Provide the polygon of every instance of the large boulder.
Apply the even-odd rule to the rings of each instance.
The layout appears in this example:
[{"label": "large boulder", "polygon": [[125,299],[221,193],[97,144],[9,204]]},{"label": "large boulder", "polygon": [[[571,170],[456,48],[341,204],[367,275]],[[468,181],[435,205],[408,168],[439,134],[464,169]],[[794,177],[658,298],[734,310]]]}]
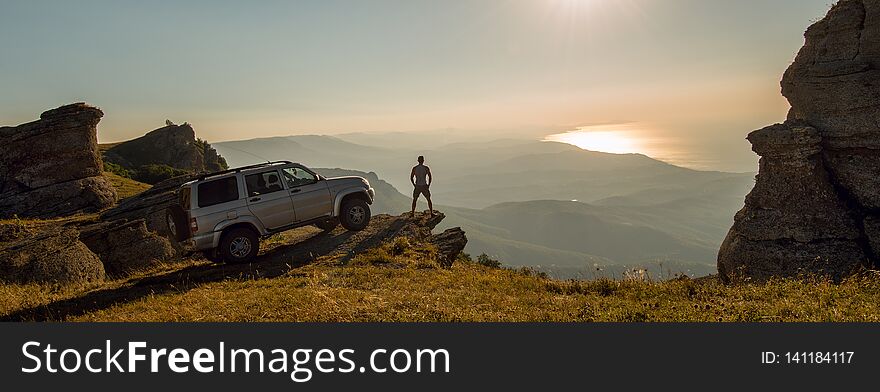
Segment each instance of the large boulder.
[{"label": "large boulder", "polygon": [[100,109],[81,103],[77,103],[44,112],[39,120],[14,127],[0,127],[0,137],[4,141],[0,149],[0,217],[54,217],[73,214],[79,212],[94,212],[110,206],[117,200],[115,190],[102,175],[102,162],[97,146],[96,127],[103,114]]},{"label": "large boulder", "polygon": [[170,243],[168,239],[148,230],[144,219],[129,221],[122,220],[110,222],[103,222],[81,228],[80,240],[93,252],[99,257],[103,264],[106,273],[112,277],[123,277],[149,268],[175,258],[177,253]]},{"label": "large boulder", "polygon": [[79,231],[71,227],[52,225],[30,228],[17,223],[0,223],[0,276],[0,281],[23,284],[33,283],[78,284],[100,281],[104,279],[105,273],[102,262],[79,238]]},{"label": "large boulder", "polygon": [[442,266],[448,267],[452,265],[460,253],[463,251],[467,244],[467,238],[465,232],[459,227],[455,227],[446,230],[442,233],[431,235],[428,241],[436,246],[440,255],[440,262]]},{"label": "large boulder", "polygon": [[831,9],[826,17],[809,28],[805,35],[806,43],[782,79],[782,92],[792,105],[786,122],[755,131],[747,137],[761,160],[755,187],[747,198],[719,252],[718,261],[719,272],[725,279],[748,278],[757,280],[806,274],[819,274],[838,279],[864,268],[876,268],[880,262],[880,118],[880,0],[841,0]]},{"label": "large boulder", "polygon": [[104,280],[105,275],[115,278],[123,277],[175,259],[178,253],[171,245],[168,239],[148,230],[144,219],[132,220],[100,221],[92,219],[44,220],[24,220],[15,219],[0,222],[0,281],[25,284],[34,283],[77,284]]}]

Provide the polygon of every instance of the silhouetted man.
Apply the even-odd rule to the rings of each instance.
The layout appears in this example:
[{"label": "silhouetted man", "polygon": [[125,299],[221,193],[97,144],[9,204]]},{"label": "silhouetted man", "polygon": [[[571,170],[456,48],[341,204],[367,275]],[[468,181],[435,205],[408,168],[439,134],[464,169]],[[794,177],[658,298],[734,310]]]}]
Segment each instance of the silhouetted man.
[{"label": "silhouetted man", "polygon": [[431,217],[434,215],[429,187],[432,181],[432,175],[429,167],[424,165],[424,156],[418,156],[418,164],[412,168],[410,179],[414,187],[413,195],[412,210],[411,214],[414,216],[418,198],[420,194],[424,195],[427,200]]}]

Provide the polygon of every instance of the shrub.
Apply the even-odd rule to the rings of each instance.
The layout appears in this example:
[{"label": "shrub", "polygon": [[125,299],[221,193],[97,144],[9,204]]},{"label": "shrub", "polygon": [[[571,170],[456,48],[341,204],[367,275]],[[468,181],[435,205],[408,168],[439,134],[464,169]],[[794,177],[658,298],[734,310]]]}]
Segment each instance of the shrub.
[{"label": "shrub", "polygon": [[406,251],[406,250],[412,248],[409,239],[404,236],[395,238],[390,247],[390,253],[395,256],[403,255]]},{"label": "shrub", "polygon": [[473,263],[474,261],[470,254],[469,254],[465,252],[461,252],[457,255],[456,259],[456,263]]},{"label": "shrub", "polygon": [[499,260],[493,259],[486,254],[482,252],[477,258],[477,263],[484,266],[492,268],[501,268],[501,263]]},{"label": "shrub", "polygon": [[350,265],[358,265],[362,266],[367,265],[382,265],[389,264],[395,261],[395,257],[389,253],[387,249],[383,248],[373,248],[358,255],[350,261]]},{"label": "shrub", "polygon": [[619,283],[610,279],[606,278],[601,278],[592,283],[596,293],[600,296],[605,297],[613,295],[617,291],[619,287]]},{"label": "shrub", "polygon": [[132,174],[129,170],[122,166],[114,163],[105,161],[103,164],[103,169],[105,172],[109,172],[125,178],[132,178]]},{"label": "shrub", "polygon": [[132,178],[140,182],[151,184],[155,184],[164,180],[189,173],[184,170],[178,169],[162,164],[148,164],[137,168]]},{"label": "shrub", "polygon": [[424,268],[437,268],[439,265],[437,260],[438,256],[436,247],[430,244],[416,242],[409,238],[405,237],[398,237],[384,243],[379,247],[370,249],[355,256],[349,263],[352,265],[393,265],[401,267],[408,266],[421,269]]},{"label": "shrub", "polygon": [[519,273],[526,276],[533,276],[542,279],[549,279],[549,275],[545,272],[530,266],[525,266],[519,268],[515,270]]}]

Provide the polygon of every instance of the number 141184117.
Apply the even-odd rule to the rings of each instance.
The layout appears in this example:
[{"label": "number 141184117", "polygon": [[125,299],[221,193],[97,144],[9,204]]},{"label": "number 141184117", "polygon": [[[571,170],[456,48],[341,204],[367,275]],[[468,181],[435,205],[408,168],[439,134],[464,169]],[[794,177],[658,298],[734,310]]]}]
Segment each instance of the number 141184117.
[{"label": "number 141184117", "polygon": [[817,351],[785,352],[786,353],[768,352],[762,352],[762,364],[849,364],[853,362],[854,352],[850,351],[833,352]]}]

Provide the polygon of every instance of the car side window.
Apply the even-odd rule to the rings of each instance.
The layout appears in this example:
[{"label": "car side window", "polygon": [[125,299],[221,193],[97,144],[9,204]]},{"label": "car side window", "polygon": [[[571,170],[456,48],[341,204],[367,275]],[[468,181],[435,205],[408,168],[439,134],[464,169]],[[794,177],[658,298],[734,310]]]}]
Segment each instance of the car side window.
[{"label": "car side window", "polygon": [[273,170],[245,176],[245,180],[248,193],[248,197],[262,195],[283,190],[283,187],[278,174],[277,170]]},{"label": "car side window", "polygon": [[206,207],[232,201],[239,199],[239,193],[236,176],[216,180],[203,182],[198,185],[198,207]]},{"label": "car side window", "polygon": [[293,167],[289,168],[282,169],[284,176],[289,188],[292,188],[305,185],[311,184],[317,182],[317,179],[315,175],[301,168]]}]

